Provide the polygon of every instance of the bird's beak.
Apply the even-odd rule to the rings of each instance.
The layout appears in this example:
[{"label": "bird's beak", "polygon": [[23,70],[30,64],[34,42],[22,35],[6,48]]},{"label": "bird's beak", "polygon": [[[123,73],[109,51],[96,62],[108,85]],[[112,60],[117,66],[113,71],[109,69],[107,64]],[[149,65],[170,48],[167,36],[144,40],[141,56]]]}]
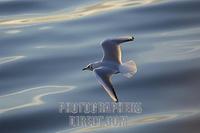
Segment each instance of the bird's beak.
[{"label": "bird's beak", "polygon": [[87,67],[86,67],[81,70],[83,71],[88,69],[88,67]]}]

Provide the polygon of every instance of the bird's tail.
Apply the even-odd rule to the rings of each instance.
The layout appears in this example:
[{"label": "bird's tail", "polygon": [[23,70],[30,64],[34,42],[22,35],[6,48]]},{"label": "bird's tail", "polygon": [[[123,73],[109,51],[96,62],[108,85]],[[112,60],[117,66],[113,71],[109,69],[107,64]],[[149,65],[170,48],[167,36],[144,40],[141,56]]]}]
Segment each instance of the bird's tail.
[{"label": "bird's tail", "polygon": [[129,60],[131,61],[128,61],[124,63],[122,63],[119,67],[120,74],[121,72],[125,77],[130,78],[137,72],[137,68],[136,64],[133,60]]}]

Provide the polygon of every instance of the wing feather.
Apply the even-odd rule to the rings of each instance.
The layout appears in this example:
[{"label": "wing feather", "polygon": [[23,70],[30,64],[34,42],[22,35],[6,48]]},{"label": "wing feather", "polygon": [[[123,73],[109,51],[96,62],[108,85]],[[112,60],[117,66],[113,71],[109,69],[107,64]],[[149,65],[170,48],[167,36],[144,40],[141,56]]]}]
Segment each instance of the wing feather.
[{"label": "wing feather", "polygon": [[104,40],[101,44],[103,49],[103,57],[102,61],[112,61],[117,63],[120,64],[122,63],[121,58],[121,49],[120,44],[125,42],[132,41],[133,41],[134,38],[132,37],[120,37],[118,38],[108,39]]},{"label": "wing feather", "polygon": [[112,71],[104,67],[100,67],[102,68],[95,69],[94,71],[98,82],[101,84],[108,94],[112,99],[113,101],[118,102],[118,99],[113,86],[111,82],[111,79]]}]

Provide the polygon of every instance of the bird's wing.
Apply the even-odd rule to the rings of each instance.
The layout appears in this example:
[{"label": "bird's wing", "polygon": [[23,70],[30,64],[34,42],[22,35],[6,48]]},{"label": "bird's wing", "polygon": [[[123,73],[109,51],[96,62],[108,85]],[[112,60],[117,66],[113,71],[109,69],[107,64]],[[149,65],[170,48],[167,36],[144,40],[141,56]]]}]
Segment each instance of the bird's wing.
[{"label": "bird's wing", "polygon": [[121,64],[121,49],[119,44],[130,41],[132,41],[135,39],[131,36],[127,37],[121,37],[117,38],[109,39],[104,40],[101,44],[103,48],[103,57],[102,61],[111,61],[115,62],[119,64]]},{"label": "bird's wing", "polygon": [[118,99],[115,92],[114,88],[111,83],[111,80],[112,70],[108,69],[104,67],[100,67],[102,68],[98,68],[94,70],[97,80],[103,87],[109,95],[113,100],[113,101],[118,102]]}]

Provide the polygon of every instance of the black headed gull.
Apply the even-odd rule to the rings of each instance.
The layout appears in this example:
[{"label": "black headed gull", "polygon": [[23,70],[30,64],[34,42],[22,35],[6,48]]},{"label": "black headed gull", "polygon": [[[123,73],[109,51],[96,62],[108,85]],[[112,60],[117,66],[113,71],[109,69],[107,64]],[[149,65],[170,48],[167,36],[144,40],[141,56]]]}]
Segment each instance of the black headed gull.
[{"label": "black headed gull", "polygon": [[131,60],[124,63],[122,63],[121,58],[121,49],[120,44],[126,42],[135,40],[134,39],[134,37],[130,36],[128,37],[123,37],[108,39],[104,40],[101,44],[103,48],[103,56],[102,60],[97,62],[91,63],[84,68],[82,69],[85,70],[89,70],[94,72],[96,76],[97,80],[106,91],[113,100],[113,101],[118,102],[118,99],[113,86],[111,82],[111,76],[114,74],[122,73],[125,76],[129,78],[133,76],[137,71],[137,68],[135,62]]}]

